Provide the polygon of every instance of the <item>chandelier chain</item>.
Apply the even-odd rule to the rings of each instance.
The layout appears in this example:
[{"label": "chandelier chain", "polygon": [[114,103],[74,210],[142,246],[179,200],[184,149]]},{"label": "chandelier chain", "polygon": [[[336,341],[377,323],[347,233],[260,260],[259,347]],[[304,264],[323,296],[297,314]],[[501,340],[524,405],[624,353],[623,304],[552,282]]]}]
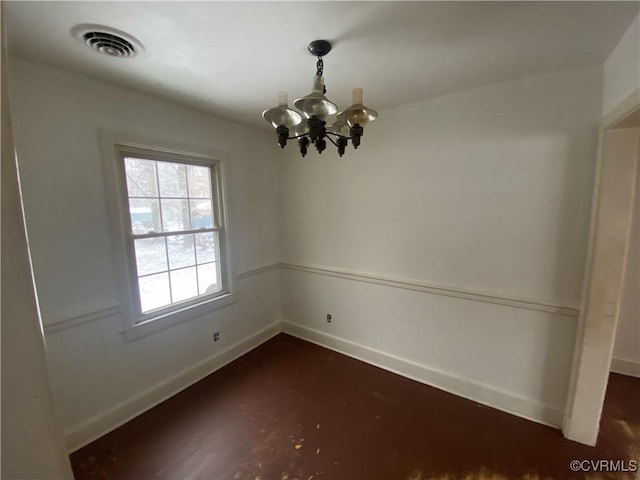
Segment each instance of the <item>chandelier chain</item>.
[{"label": "chandelier chain", "polygon": [[[318,55],[317,65],[316,63],[317,67],[316,76],[323,76],[323,66],[324,66],[322,57]],[[323,94],[326,94],[327,90],[326,89],[326,85],[323,85]]]},{"label": "chandelier chain", "polygon": [[322,76],[323,74],[323,61],[322,57],[318,57],[317,64],[316,63],[317,67],[316,75],[318,76]]}]

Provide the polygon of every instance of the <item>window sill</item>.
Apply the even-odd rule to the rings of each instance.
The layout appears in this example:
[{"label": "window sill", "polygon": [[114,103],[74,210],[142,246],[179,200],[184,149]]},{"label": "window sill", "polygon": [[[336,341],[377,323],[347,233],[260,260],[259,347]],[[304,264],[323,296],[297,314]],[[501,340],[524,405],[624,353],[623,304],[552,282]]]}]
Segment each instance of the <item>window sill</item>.
[{"label": "window sill", "polygon": [[184,322],[195,319],[221,308],[237,303],[238,297],[238,293],[228,293],[204,302],[186,307],[184,309],[168,313],[146,321],[136,324],[122,332],[125,342],[130,342]]}]

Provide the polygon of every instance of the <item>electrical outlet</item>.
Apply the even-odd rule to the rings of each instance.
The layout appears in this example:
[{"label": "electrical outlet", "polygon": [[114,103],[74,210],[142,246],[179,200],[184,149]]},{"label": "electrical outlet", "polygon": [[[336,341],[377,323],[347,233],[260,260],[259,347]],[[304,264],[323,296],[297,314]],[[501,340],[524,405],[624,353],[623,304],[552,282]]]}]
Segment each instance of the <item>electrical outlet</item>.
[{"label": "electrical outlet", "polygon": [[220,333],[218,332],[214,332],[213,334],[213,338],[214,342],[215,342],[219,341],[220,337]]},{"label": "electrical outlet", "polygon": [[331,314],[327,314],[326,317],[328,323],[331,323],[332,319],[332,315]]}]

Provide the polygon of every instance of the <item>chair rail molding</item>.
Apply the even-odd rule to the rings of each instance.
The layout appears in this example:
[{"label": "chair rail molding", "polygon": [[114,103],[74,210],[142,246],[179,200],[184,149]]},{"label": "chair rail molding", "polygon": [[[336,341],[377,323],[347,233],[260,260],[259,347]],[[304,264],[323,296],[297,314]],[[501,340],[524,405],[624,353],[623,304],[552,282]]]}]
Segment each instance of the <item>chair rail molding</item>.
[{"label": "chair rail molding", "polygon": [[580,311],[576,308],[551,304],[509,296],[492,294],[454,287],[438,285],[391,277],[332,268],[286,263],[280,263],[280,267],[287,269],[369,283],[415,291],[431,294],[458,298],[466,300],[500,305],[555,314],[567,317],[576,318]]},{"label": "chair rail molding", "polygon": [[282,265],[278,263],[269,264],[244,271],[237,274],[237,279],[241,280],[257,275],[271,271],[279,268]]},{"label": "chair rail molding", "polygon": [[[114,305],[101,308],[59,320],[54,320],[44,323],[43,327],[45,334],[61,331],[70,328],[87,323],[110,317],[118,316],[122,314],[122,307],[119,303]],[[265,273],[279,268],[280,264],[276,263],[266,265],[241,272],[237,274],[237,279],[241,280]]]},{"label": "chair rail molding", "polygon": [[51,322],[43,325],[44,332],[47,334],[67,329],[86,323],[109,317],[117,316],[122,314],[122,310],[121,305],[118,304],[81,314],[65,319]]},{"label": "chair rail molding", "polygon": [[[459,288],[432,284],[369,273],[358,272],[334,268],[288,263],[272,263],[240,272],[236,275],[238,280],[243,280],[279,269],[291,270],[374,284],[437,295],[458,298],[466,300],[500,305],[529,310],[551,313],[572,318],[577,318],[579,314],[579,309],[572,307],[553,304],[503,295],[499,295]],[[122,305],[113,305],[65,319],[51,322],[44,325],[44,332],[48,334],[97,320],[122,314]]]}]

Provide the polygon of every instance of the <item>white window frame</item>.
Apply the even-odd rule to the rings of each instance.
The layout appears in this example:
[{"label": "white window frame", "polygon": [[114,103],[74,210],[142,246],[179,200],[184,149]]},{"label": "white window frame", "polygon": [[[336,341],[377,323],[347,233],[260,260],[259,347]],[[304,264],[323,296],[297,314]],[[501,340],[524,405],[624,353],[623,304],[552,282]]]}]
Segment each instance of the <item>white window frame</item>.
[{"label": "white window frame", "polygon": [[[126,341],[134,340],[179,323],[199,317],[237,301],[237,295],[234,291],[234,276],[231,268],[228,220],[228,201],[225,187],[228,175],[228,160],[225,152],[180,146],[132,137],[128,135],[100,130],[100,140],[103,160],[105,187],[115,261],[118,289],[123,312],[123,334]],[[147,313],[142,313],[139,303],[138,282],[131,226],[124,160],[127,157],[190,164],[211,167],[212,191],[218,235],[219,265],[222,289],[218,292],[175,303]]]}]

